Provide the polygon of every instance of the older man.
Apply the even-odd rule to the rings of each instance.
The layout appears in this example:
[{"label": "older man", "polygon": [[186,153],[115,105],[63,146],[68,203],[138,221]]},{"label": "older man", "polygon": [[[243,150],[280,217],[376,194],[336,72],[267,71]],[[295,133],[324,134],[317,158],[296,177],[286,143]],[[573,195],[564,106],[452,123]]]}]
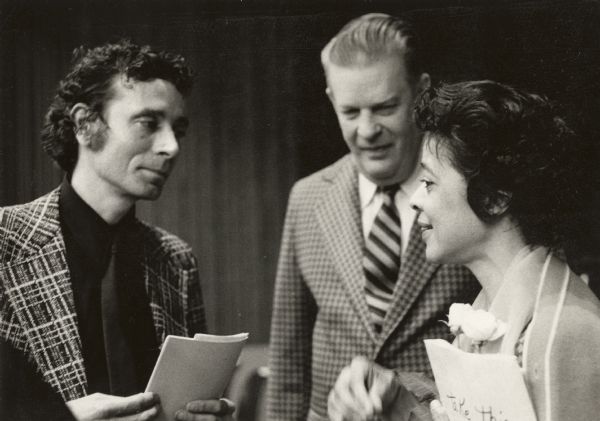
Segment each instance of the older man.
[{"label": "older man", "polygon": [[472,299],[478,287],[468,270],[459,267],[430,264],[425,261],[424,248],[408,199],[417,187],[421,136],[412,119],[413,103],[418,93],[430,85],[429,75],[423,71],[415,36],[406,21],[388,15],[368,14],[349,22],[324,48],[321,55],[327,83],[326,93],[332,104],[350,154],[328,167],[298,182],[290,194],[277,277],[271,335],[270,365],[271,371],[268,392],[268,419],[273,420],[321,420],[327,417],[327,396],[341,370],[358,354],[384,366],[412,372],[430,372],[422,339],[446,336],[446,328],[439,321],[451,302]]}]

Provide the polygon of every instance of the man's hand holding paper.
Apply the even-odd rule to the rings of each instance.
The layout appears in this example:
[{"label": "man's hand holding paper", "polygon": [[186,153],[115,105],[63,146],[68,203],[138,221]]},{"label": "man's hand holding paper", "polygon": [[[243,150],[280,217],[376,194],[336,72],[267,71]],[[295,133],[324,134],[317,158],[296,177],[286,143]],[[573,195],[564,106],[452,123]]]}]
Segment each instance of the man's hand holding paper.
[{"label": "man's hand holding paper", "polygon": [[[146,392],[126,397],[115,396],[100,393],[96,393],[68,402],[67,405],[75,418],[79,421],[97,421],[108,420],[131,421],[146,421],[155,419],[160,411],[160,400],[156,393]],[[226,399],[215,399],[211,400],[197,400],[190,402],[175,414],[175,419],[179,421],[194,421],[219,420],[226,421],[231,419],[231,415],[235,409],[234,403]]]},{"label": "man's hand holding paper", "polygon": [[99,393],[96,393],[77,399],[67,402],[67,406],[77,421],[93,421],[110,420],[133,421],[142,421],[151,420],[155,418],[159,412],[160,401],[157,395],[153,393],[147,392],[125,397],[116,396]]},{"label": "man's hand holding paper", "polygon": [[227,399],[221,398],[223,399],[205,400],[196,400],[188,403],[184,409],[178,411],[175,415],[175,420],[180,421],[200,421],[217,420],[228,421],[232,419],[231,416],[235,409],[234,403]]}]

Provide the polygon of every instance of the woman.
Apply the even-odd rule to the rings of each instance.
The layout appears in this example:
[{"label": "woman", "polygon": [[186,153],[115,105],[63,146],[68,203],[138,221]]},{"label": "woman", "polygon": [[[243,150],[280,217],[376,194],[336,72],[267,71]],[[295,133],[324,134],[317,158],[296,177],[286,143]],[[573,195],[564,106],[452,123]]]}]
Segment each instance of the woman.
[{"label": "woman", "polygon": [[[425,131],[422,158],[422,184],[411,200],[416,209],[428,260],[443,263],[454,263],[466,265],[479,280],[482,290],[472,307],[491,312],[496,318],[506,323],[506,333],[477,347],[479,352],[515,354],[522,367],[538,421],[596,420],[600,411],[600,303],[583,281],[570,271],[560,252],[568,239],[582,223],[580,213],[582,176],[575,137],[547,100],[491,81],[480,81],[448,85],[426,91],[416,108],[417,125]],[[359,358],[341,374],[328,400],[331,419],[367,419],[375,413],[383,413],[387,419],[405,419],[408,409],[405,389],[398,387],[397,376],[391,376],[387,370]],[[462,334],[454,343],[465,351],[473,350],[474,343]],[[447,419],[434,400],[434,420]],[[368,378],[370,383],[367,395],[358,384]]]}]

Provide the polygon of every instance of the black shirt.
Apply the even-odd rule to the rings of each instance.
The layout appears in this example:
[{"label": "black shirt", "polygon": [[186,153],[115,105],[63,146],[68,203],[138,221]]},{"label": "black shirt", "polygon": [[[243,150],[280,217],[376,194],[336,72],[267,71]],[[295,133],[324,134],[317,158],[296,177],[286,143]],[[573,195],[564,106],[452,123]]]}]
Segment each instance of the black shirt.
[{"label": "black shirt", "polygon": [[[66,246],[66,258],[70,273],[88,386],[87,393],[99,392],[120,395],[129,395],[143,391],[152,369],[158,350],[149,304],[144,285],[142,267],[142,241],[136,237],[134,208],[116,225],[109,225],[75,192],[67,179],[62,182],[59,200],[60,222]],[[119,361],[109,362],[133,371],[130,378],[125,384],[111,386],[104,342],[101,301],[101,281],[106,272],[111,255],[111,246],[117,241],[116,272],[118,291],[118,320],[123,329],[130,353],[119,355]]]}]

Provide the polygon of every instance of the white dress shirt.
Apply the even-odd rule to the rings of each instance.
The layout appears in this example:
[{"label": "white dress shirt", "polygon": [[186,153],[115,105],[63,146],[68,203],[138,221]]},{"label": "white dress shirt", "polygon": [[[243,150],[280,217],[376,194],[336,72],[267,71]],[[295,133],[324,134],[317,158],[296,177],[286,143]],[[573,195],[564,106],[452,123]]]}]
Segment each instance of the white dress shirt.
[{"label": "white dress shirt", "polygon": [[[404,253],[408,244],[411,229],[417,212],[410,207],[409,200],[418,187],[420,170],[417,168],[413,173],[410,178],[401,184],[394,201],[400,217],[402,236],[402,248],[401,252]],[[359,173],[358,180],[359,194],[361,206],[362,224],[364,238],[366,239],[368,236],[377,214],[383,202],[383,193],[377,191],[377,185],[364,176],[363,174]]]}]

